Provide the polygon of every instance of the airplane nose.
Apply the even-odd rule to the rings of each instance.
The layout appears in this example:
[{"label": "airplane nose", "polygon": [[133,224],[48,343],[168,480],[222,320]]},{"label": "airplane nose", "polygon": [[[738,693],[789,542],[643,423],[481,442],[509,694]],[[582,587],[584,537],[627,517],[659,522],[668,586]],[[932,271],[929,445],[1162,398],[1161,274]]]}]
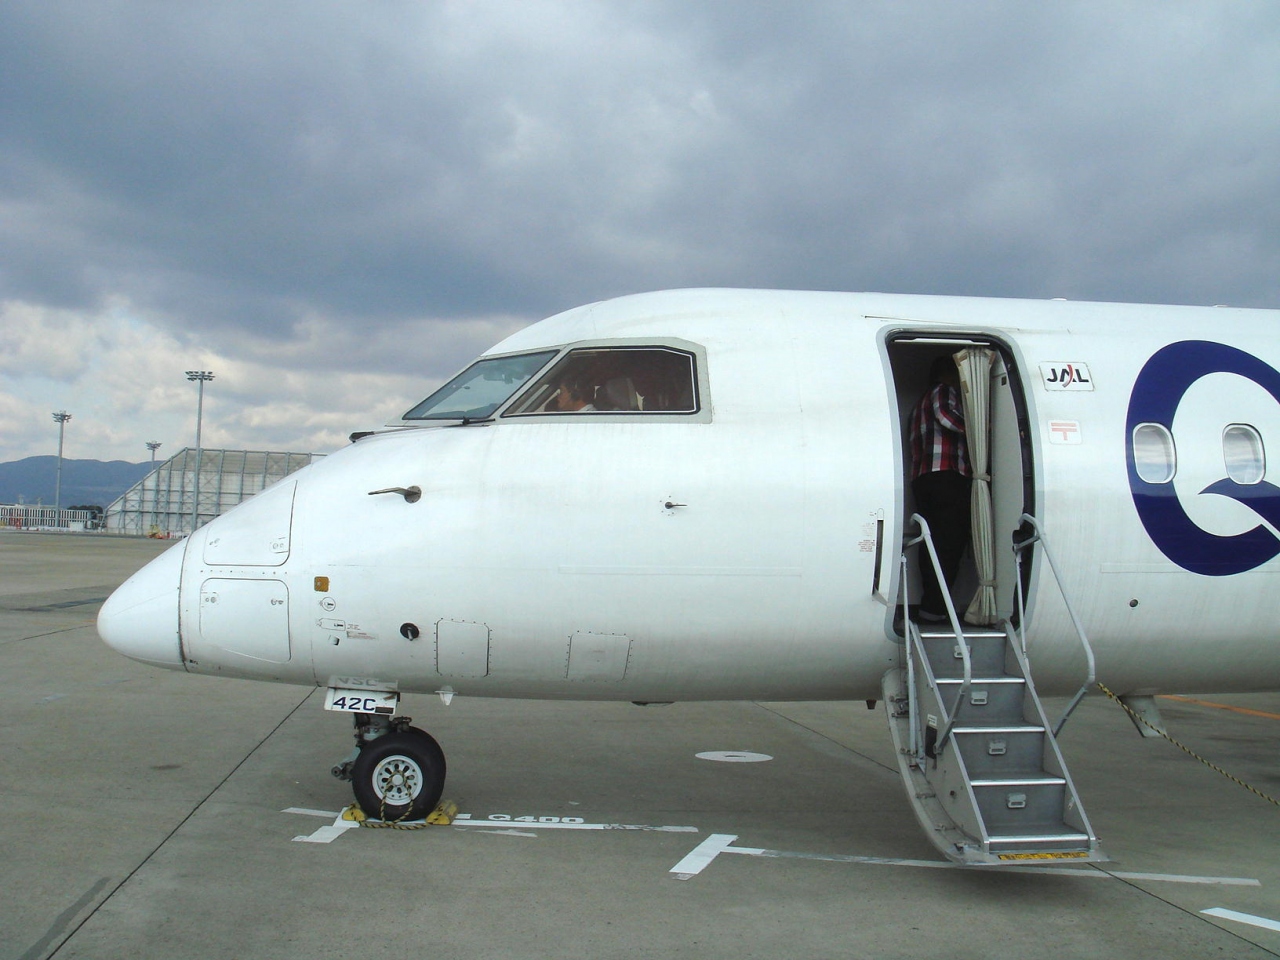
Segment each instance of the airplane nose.
[{"label": "airplane nose", "polygon": [[179,584],[186,542],[175,545],[138,571],[109,596],[98,614],[97,627],[100,637],[117,652],[143,663],[171,668],[183,666],[179,637]]}]

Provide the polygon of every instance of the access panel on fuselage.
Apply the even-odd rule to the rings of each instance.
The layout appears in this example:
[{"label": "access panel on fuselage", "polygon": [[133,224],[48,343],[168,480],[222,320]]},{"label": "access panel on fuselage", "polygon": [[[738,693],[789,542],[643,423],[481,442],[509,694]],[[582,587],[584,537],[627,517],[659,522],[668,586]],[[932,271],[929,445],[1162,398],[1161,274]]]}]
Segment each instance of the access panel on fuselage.
[{"label": "access panel on fuselage", "polygon": [[201,584],[199,598],[199,639],[186,637],[190,656],[196,659],[223,651],[254,659],[277,663],[290,661],[289,626],[289,592],[284,582],[272,579],[252,580],[225,578],[208,578]]}]

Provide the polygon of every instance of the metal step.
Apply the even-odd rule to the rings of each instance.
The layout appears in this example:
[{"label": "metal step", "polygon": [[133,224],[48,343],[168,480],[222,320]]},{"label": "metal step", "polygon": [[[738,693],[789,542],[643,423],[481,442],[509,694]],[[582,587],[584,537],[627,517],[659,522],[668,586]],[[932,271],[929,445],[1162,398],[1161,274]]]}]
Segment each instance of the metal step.
[{"label": "metal step", "polygon": [[1061,819],[1066,797],[1066,782],[1064,778],[1042,775],[1015,779],[971,781],[974,796],[989,834],[1008,831],[1011,827],[1025,832],[1028,824],[1050,823]]},{"label": "metal step", "polygon": [[977,718],[992,718],[1011,724],[1022,722],[1024,718],[1025,679],[1019,677],[997,676],[993,677],[975,677],[971,680],[966,699],[956,712],[957,696],[963,681],[958,678],[936,678],[942,701],[948,712],[955,712],[959,722],[966,724]]},{"label": "metal step", "polygon": [[[1002,635],[997,636],[966,637],[970,652],[971,675],[996,677],[1010,675],[1006,663],[1005,650],[1006,638]],[[963,660],[957,640],[949,633],[944,636],[937,636],[924,639],[924,644],[934,676],[939,678],[963,676]]]},{"label": "metal step", "polygon": [[1059,821],[1024,825],[1033,828],[1020,831],[1010,830],[996,830],[991,833],[990,842],[993,847],[998,846],[1004,849],[1023,848],[1034,846],[1039,847],[1054,845],[1063,848],[1084,845],[1089,841],[1088,835],[1072,828]]},{"label": "metal step", "polygon": [[981,779],[1010,778],[1034,776],[1043,770],[1044,754],[1044,727],[1032,725],[1010,726],[993,724],[984,726],[972,725],[953,728],[953,735],[970,777]]},{"label": "metal step", "polygon": [[1074,830],[1063,823],[1043,825],[1045,830],[1016,833],[991,833],[988,844],[990,851],[998,860],[1013,861],[1024,859],[1041,859],[1035,854],[1059,854],[1045,859],[1069,859],[1092,860],[1099,859],[1091,848],[1091,839],[1087,834]]},{"label": "metal step", "polygon": [[[997,638],[1004,641],[1006,635],[1002,628],[988,627],[978,627],[966,628],[962,627],[962,631],[968,639],[981,638]],[[949,624],[940,624],[936,625],[920,625],[920,634],[925,640],[945,637],[955,639],[955,634]]]}]

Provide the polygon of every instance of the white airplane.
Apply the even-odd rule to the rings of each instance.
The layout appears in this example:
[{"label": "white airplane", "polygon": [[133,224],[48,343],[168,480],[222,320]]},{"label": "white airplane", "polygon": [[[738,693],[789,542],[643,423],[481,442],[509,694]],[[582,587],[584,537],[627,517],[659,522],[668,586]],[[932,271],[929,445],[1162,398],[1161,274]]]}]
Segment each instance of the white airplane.
[{"label": "white airplane", "polygon": [[[912,807],[945,855],[963,863],[1103,858],[1037,694],[1081,697],[1099,681],[1157,727],[1154,694],[1280,689],[1272,577],[1280,572],[1280,490],[1268,481],[1267,450],[1280,457],[1280,345],[1276,312],[1239,309],[780,291],[684,290],[626,297],[570,310],[513,334],[399,419],[287,478],[200,529],[131,577],[101,608],[100,636],[126,657],[167,669],[327,688],[326,708],[354,713],[357,749],[336,769],[371,818],[421,819],[440,799],[446,762],[434,739],[394,715],[399,694],[661,702],[692,700],[884,700]],[[911,500],[904,427],[936,356],[963,352],[975,498],[973,548],[957,584],[946,626],[921,629],[904,612],[920,591],[914,553],[933,549]]]}]

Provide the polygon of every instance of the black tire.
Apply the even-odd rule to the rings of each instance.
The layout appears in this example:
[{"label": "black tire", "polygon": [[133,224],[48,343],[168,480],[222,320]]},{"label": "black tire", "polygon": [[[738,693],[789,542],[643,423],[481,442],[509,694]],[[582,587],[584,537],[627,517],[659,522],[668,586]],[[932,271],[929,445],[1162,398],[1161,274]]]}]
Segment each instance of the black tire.
[{"label": "black tire", "polygon": [[446,770],[445,758],[439,745],[429,734],[415,728],[409,728],[401,732],[387,734],[362,747],[352,767],[352,782],[355,799],[365,814],[372,818],[385,821],[421,820],[437,806],[443,790]]}]

